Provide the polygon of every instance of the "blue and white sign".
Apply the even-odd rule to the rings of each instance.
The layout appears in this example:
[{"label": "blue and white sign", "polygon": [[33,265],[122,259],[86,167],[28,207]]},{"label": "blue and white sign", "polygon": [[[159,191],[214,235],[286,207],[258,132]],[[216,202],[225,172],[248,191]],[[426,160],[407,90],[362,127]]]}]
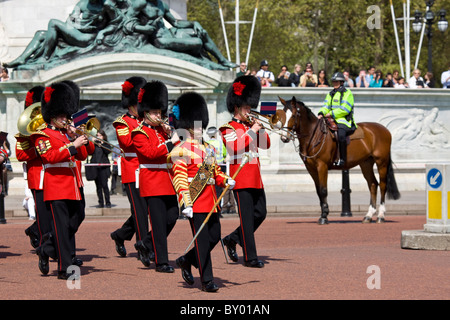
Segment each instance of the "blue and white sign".
[{"label": "blue and white sign", "polygon": [[430,187],[436,189],[440,188],[442,184],[443,180],[443,176],[440,170],[434,168],[430,170],[429,171],[427,177],[427,181]]}]

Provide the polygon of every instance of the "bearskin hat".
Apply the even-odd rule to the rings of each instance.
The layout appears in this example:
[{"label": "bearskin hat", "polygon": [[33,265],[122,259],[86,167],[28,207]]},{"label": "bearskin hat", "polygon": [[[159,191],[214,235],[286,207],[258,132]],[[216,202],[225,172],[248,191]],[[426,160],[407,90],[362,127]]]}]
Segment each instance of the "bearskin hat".
[{"label": "bearskin hat", "polygon": [[76,106],[73,107],[78,111],[80,106],[80,89],[79,87],[74,81],[70,80],[65,80],[61,83],[67,84],[73,91],[75,95],[75,98]]},{"label": "bearskin hat", "polygon": [[27,93],[25,101],[24,106],[25,109],[33,104],[34,104],[41,101],[41,98],[43,93],[45,89],[45,87],[41,86],[36,86],[32,88],[27,92]]},{"label": "bearskin hat", "polygon": [[228,111],[232,114],[234,113],[234,106],[239,107],[247,105],[254,109],[258,107],[261,91],[261,85],[259,81],[256,77],[252,76],[242,76],[237,78],[236,78],[232,85],[229,89],[227,97],[227,107]]},{"label": "bearskin hat", "polygon": [[43,118],[47,123],[50,123],[52,118],[56,117],[60,115],[66,115],[69,117],[78,111],[78,105],[74,91],[70,86],[61,82],[51,84],[49,87],[46,87],[41,100],[41,110]]},{"label": "bearskin hat", "polygon": [[163,82],[159,81],[152,81],[145,84],[140,90],[138,97],[138,112],[140,117],[143,118],[145,112],[156,109],[161,110],[161,114],[164,115],[167,113],[168,105],[168,90],[166,86]]},{"label": "bearskin hat", "polygon": [[138,104],[138,97],[140,90],[147,82],[144,78],[135,76],[128,78],[122,85],[122,107],[127,110],[130,106],[134,106]]},{"label": "bearskin hat", "polygon": [[175,128],[192,129],[195,127],[196,122],[201,121],[203,130],[207,128],[209,122],[209,118],[207,105],[205,99],[199,94],[195,92],[186,92],[179,97],[176,101],[173,108],[173,112],[175,116],[174,123]]}]

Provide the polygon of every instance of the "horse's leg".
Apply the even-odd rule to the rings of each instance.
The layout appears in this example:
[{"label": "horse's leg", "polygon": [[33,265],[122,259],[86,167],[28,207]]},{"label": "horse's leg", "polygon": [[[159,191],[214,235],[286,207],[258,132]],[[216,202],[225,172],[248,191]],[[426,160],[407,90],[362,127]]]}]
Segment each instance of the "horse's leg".
[{"label": "horse's leg", "polygon": [[385,161],[384,160],[382,161],[377,161],[377,166],[379,174],[380,184],[379,182],[380,190],[380,205],[378,214],[377,223],[384,223],[385,221],[385,214],[386,210],[385,205],[385,199],[387,188],[387,174],[388,170],[389,160]]},{"label": "horse's leg", "polygon": [[360,166],[364,177],[367,182],[370,193],[370,203],[368,211],[362,222],[365,223],[370,223],[374,214],[376,213],[376,205],[377,193],[378,183],[375,176],[373,169],[374,162],[372,158],[369,159],[361,163]]},{"label": "horse's leg", "polygon": [[318,164],[314,169],[308,170],[314,181],[316,189],[316,192],[319,198],[320,202],[321,212],[321,216],[318,221],[318,224],[323,225],[328,223],[329,205],[328,207],[327,196],[328,194],[327,189],[328,167],[324,164]]}]

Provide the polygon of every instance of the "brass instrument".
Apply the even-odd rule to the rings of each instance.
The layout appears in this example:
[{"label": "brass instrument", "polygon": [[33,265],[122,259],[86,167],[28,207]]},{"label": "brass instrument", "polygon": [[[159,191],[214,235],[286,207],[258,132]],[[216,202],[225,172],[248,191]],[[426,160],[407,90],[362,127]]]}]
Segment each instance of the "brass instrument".
[{"label": "brass instrument", "polygon": [[17,124],[18,129],[21,134],[25,136],[29,136],[33,133],[36,132],[38,127],[45,123],[45,122],[42,116],[41,109],[41,104],[42,103],[38,102],[31,105],[25,109],[19,117]]},{"label": "brass instrument", "polygon": [[[86,123],[78,127],[73,126],[72,122],[70,120],[65,124],[75,129],[75,133],[80,136],[84,135],[92,142],[96,145],[117,155],[121,157],[125,157],[123,150],[115,146],[109,142],[105,140],[101,139],[96,136],[98,131],[100,130],[101,125],[98,119],[94,117],[89,119]],[[120,153],[116,152],[116,150],[119,149]]]},{"label": "brass instrument", "polygon": [[251,110],[249,115],[247,117],[249,123],[252,124],[258,119],[263,125],[264,129],[284,136],[284,135],[289,133],[286,128],[283,127],[286,122],[286,113],[282,110],[277,110],[276,113],[270,116],[263,115],[257,111]]}]

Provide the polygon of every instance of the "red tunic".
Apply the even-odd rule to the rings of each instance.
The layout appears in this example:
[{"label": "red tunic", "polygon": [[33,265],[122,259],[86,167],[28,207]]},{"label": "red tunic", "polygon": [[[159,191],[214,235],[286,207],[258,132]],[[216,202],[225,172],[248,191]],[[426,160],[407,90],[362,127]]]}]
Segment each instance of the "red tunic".
[{"label": "red tunic", "polygon": [[87,152],[85,146],[76,149],[63,132],[53,127],[44,125],[31,135],[31,139],[41,157],[45,170],[43,179],[44,201],[63,200],[81,200],[80,188],[82,185],[82,177],[76,166],[76,160],[85,160],[87,156]]},{"label": "red tunic", "polygon": [[248,152],[250,153],[253,159],[243,167],[236,178],[236,185],[234,190],[248,188],[264,189],[264,187],[261,176],[258,148],[265,149],[270,149],[270,138],[266,131],[261,131],[257,134],[250,130],[250,126],[246,123],[233,119],[233,120],[219,128],[222,135],[223,143],[224,143],[231,158],[230,161],[230,176],[233,176],[238,169],[240,165],[243,153]]},{"label": "red tunic", "polygon": [[41,190],[40,185],[40,174],[43,169],[43,165],[42,160],[39,155],[30,137],[23,135],[19,133],[15,137],[17,141],[16,146],[16,156],[18,161],[22,162],[26,162],[27,178],[28,188],[32,190]]},{"label": "red tunic", "polygon": [[[217,197],[214,184],[210,184],[206,185],[193,204],[189,194],[189,184],[191,179],[194,178],[206,155],[206,148],[208,144],[201,144],[196,140],[188,139],[172,150],[169,156],[169,160],[173,166],[171,171],[173,184],[178,195],[178,200],[181,207],[193,206],[194,213],[209,213],[217,200]],[[226,187],[226,181],[229,177],[220,170],[220,166],[215,163],[214,174],[215,185],[216,184],[222,187]],[[214,146],[209,147],[214,150]]]},{"label": "red tunic", "polygon": [[118,118],[113,122],[113,126],[115,127],[118,141],[120,147],[125,154],[125,158],[121,157],[121,167],[122,183],[132,183],[136,181],[136,171],[139,167],[139,162],[137,156],[136,150],[131,136],[131,132],[139,126],[141,121],[128,113]]},{"label": "red tunic", "polygon": [[168,136],[160,126],[156,127],[150,127],[145,124],[143,124],[131,132],[133,142],[138,156],[140,166],[139,173],[139,188],[141,197],[169,195],[175,195],[175,191],[171,179],[167,163],[168,149],[165,143],[168,138]]}]

